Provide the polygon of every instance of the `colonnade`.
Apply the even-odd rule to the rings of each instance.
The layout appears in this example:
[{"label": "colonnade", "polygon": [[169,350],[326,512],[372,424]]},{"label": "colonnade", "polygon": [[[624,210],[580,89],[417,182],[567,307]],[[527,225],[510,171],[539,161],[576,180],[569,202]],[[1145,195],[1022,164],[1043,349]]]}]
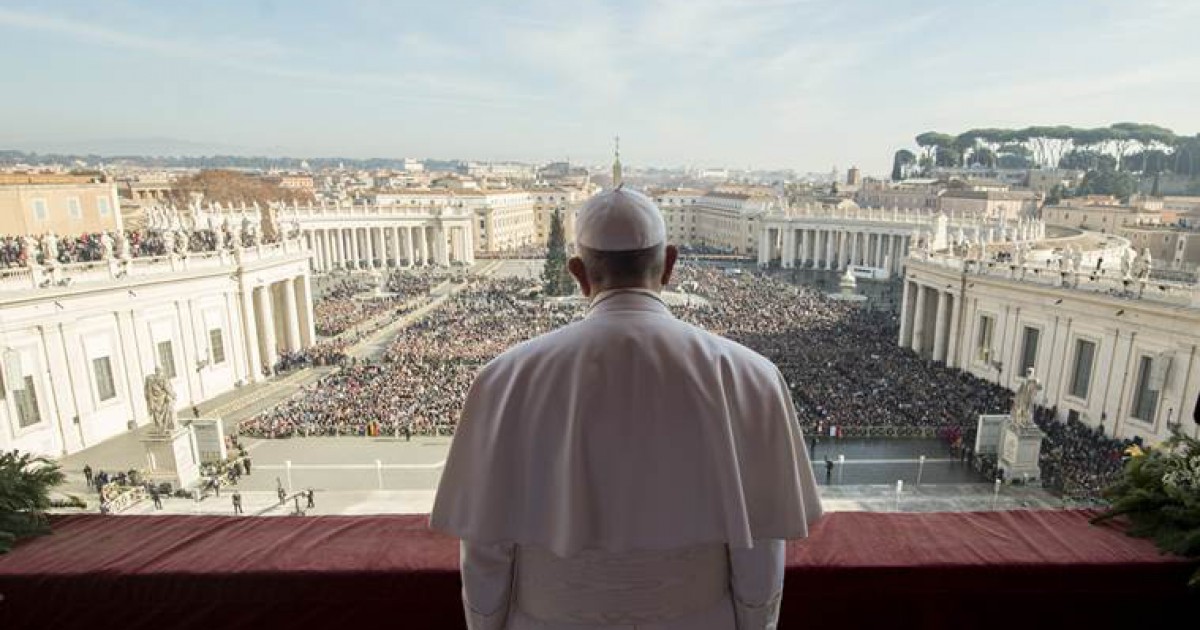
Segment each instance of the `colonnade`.
[{"label": "colonnade", "polygon": [[901,272],[903,261],[912,245],[912,234],[882,229],[856,229],[844,226],[812,226],[765,226],[759,246],[759,264],[764,266],[777,259],[783,268],[809,268],[831,270],[844,270],[849,266],[865,266],[883,269],[890,275]]},{"label": "colonnade", "polygon": [[385,267],[410,267],[431,265],[448,266],[453,262],[469,265],[474,263],[473,243],[468,224],[458,225],[372,226],[301,227],[301,232],[313,254],[313,268],[321,273],[337,269],[377,269]]},{"label": "colonnade", "polygon": [[241,295],[244,336],[246,355],[252,381],[256,381],[274,366],[282,352],[295,353],[316,344],[315,322],[313,308],[313,296],[310,276],[306,273],[276,281],[244,286]]},{"label": "colonnade", "polygon": [[957,362],[959,330],[961,315],[961,292],[953,285],[934,286],[907,278],[904,283],[901,311],[901,323],[898,342],[900,346],[910,348],[923,358],[944,363],[949,367],[956,367]]}]

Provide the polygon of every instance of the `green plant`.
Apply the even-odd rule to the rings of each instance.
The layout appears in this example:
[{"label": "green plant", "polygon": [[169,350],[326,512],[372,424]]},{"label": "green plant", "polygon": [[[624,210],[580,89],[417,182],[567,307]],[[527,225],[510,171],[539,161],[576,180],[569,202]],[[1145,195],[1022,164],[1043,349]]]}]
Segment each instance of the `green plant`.
[{"label": "green plant", "polygon": [[[1172,427],[1172,436],[1160,446],[1143,452],[1135,447],[1120,479],[1103,493],[1112,503],[1111,509],[1093,519],[1093,523],[1101,523],[1119,516],[1125,516],[1130,524],[1128,533],[1133,536],[1153,539],[1160,549],[1185,557],[1200,557],[1200,440],[1183,435],[1177,427]],[[1200,588],[1200,568],[1191,577],[1189,585]]]},{"label": "green plant", "polygon": [[20,539],[49,533],[49,525],[45,510],[51,506],[50,490],[64,481],[65,477],[58,464],[48,459],[17,451],[0,453],[0,553],[5,553]]}]

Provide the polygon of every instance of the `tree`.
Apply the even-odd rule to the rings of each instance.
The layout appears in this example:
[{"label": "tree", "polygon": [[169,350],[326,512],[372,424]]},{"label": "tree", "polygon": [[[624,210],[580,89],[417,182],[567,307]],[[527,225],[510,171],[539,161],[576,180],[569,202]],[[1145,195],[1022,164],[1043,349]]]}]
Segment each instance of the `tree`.
[{"label": "tree", "polygon": [[568,272],[564,230],[563,225],[561,211],[556,209],[551,218],[551,223],[547,246],[547,255],[543,272],[543,287],[545,295],[554,296],[561,296],[573,293],[574,283]]},{"label": "tree", "polygon": [[1115,169],[1114,161],[1110,156],[1109,160],[1102,161],[1098,169],[1087,171],[1079,187],[1079,194],[1111,195],[1119,199],[1122,203],[1126,203],[1131,195],[1136,191],[1137,185],[1133,176],[1127,172]]},{"label": "tree", "polygon": [[264,206],[273,202],[293,202],[308,203],[314,200],[309,192],[299,189],[282,188],[279,184],[257,176],[228,170],[204,170],[195,174],[184,177],[178,180],[172,188],[177,203],[186,204],[190,202],[192,193],[201,193],[206,203],[216,202],[225,205],[251,204],[256,202]]},{"label": "tree", "polygon": [[892,181],[900,181],[903,177],[904,167],[911,165],[916,162],[916,155],[906,149],[899,149],[894,155],[893,167],[891,177]]},{"label": "tree", "polygon": [[51,506],[49,491],[64,481],[64,476],[57,463],[42,457],[34,457],[27,453],[22,454],[17,451],[0,453],[0,553],[6,553],[18,539],[49,533],[49,527],[45,510]]}]

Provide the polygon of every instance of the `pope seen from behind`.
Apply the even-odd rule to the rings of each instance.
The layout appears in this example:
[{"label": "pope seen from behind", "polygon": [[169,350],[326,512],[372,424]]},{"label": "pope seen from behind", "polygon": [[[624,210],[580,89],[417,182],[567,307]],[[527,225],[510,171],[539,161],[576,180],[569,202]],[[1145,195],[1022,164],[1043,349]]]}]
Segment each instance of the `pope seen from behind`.
[{"label": "pope seen from behind", "polygon": [[772,362],[743,346],[676,319],[659,296],[671,275],[678,251],[667,243],[662,213],[647,196],[620,186],[591,198],[576,215],[576,255],[568,268],[591,303],[585,319],[511,348],[482,368],[471,386],[431,513],[431,527],[461,539],[461,570],[466,621],[470,630],[526,629],[755,630],[775,628],[779,619],[787,540],[804,538],[823,510],[786,381]]}]

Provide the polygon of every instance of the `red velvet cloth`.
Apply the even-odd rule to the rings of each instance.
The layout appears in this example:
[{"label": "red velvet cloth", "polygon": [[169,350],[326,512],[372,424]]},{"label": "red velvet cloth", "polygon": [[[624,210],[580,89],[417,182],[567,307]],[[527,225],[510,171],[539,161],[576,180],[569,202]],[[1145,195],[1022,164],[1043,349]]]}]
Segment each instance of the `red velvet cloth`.
[{"label": "red velvet cloth", "polygon": [[[49,628],[192,628],[210,630],[220,628],[463,628],[456,541],[426,530],[426,516],[219,517],[215,516],[83,516],[57,518],[53,535],[26,542],[0,560],[0,629]],[[1016,512],[907,514],[833,513],[818,522],[809,540],[791,544],[780,628],[801,628],[816,624],[844,627],[1108,627],[1187,610],[1199,602],[1184,586],[1194,564],[1160,554],[1150,542],[1130,538],[1114,528],[1090,526],[1087,512],[1020,511]]]}]

